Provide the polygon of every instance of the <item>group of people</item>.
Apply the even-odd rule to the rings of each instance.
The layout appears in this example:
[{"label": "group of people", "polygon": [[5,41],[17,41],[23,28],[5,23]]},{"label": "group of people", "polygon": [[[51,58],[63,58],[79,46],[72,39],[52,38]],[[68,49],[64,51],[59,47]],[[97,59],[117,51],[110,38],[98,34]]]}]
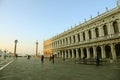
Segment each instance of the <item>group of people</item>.
[{"label": "group of people", "polygon": [[[96,56],[96,60],[95,58],[96,62],[96,66],[99,66],[100,64],[100,60],[101,60],[99,56]],[[83,58],[83,63],[86,64],[86,60],[87,62],[85,55]]]},{"label": "group of people", "polygon": [[[52,55],[49,57],[49,61],[52,61],[53,65],[54,63],[54,55]],[[42,55],[41,58],[41,63],[44,63],[44,55]]]}]

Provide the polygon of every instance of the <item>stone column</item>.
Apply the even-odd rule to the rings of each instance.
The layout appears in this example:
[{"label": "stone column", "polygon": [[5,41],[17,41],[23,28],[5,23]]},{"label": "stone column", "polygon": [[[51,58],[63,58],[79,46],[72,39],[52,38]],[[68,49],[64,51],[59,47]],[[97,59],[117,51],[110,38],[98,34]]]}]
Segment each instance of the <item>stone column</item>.
[{"label": "stone column", "polygon": [[87,59],[91,58],[90,57],[90,53],[89,48],[85,48],[87,49]]},{"label": "stone column", "polygon": [[94,27],[92,30],[91,28],[92,38],[92,39],[97,37],[96,36],[96,35]]},{"label": "stone column", "polygon": [[64,58],[64,51],[62,51],[62,58]]},{"label": "stone column", "polygon": [[89,36],[88,38],[89,34],[88,36],[88,31],[85,31],[85,40],[89,40]]},{"label": "stone column", "polygon": [[83,41],[83,36],[81,32],[80,35],[80,41]]},{"label": "stone column", "polygon": [[117,58],[115,50],[115,47],[112,43],[111,45],[111,51],[113,60],[116,60]]},{"label": "stone column", "polygon": [[56,56],[58,59],[58,52],[56,52]]},{"label": "stone column", "polygon": [[38,41],[36,41],[36,57],[38,57]]},{"label": "stone column", "polygon": [[68,58],[70,58],[70,50],[68,50]]},{"label": "stone column", "polygon": [[102,58],[106,58],[105,51],[105,47],[103,46],[105,45],[101,46]]},{"label": "stone column", "polygon": [[76,49],[76,58],[79,58],[78,51],[78,49]]},{"label": "stone column", "polygon": [[107,24],[108,34],[114,34],[114,30],[111,22]]},{"label": "stone column", "polygon": [[62,52],[61,50],[60,57],[61,59],[62,57]]},{"label": "stone column", "polygon": [[83,54],[83,48],[79,49],[81,50],[81,57],[82,59],[84,55]]},{"label": "stone column", "polygon": [[72,58],[74,58],[74,49],[72,49]]},{"label": "stone column", "polygon": [[93,55],[95,59],[97,55],[96,52],[96,48],[97,47],[93,46]]},{"label": "stone column", "polygon": [[116,20],[118,24],[118,27],[120,33],[120,20]]},{"label": "stone column", "polygon": [[67,54],[65,49],[65,60],[67,58]]},{"label": "stone column", "polygon": [[104,33],[103,26],[99,26],[101,27],[98,27],[99,31],[99,35],[100,37],[104,36]]},{"label": "stone column", "polygon": [[16,52],[18,40],[15,40],[14,52],[14,55],[12,56],[16,57]]},{"label": "stone column", "polygon": [[76,33],[75,38],[75,43],[78,42],[78,37]]},{"label": "stone column", "polygon": [[63,38],[62,40],[62,46],[63,44]]}]

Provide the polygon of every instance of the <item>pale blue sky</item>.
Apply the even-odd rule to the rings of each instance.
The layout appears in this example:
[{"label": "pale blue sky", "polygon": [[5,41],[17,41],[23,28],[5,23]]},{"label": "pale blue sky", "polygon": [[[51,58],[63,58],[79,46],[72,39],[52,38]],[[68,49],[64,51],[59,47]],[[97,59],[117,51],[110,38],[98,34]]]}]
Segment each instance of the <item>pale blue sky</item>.
[{"label": "pale blue sky", "polygon": [[58,33],[58,34],[71,27],[72,26],[76,25],[74,24],[79,24],[79,22],[83,22],[85,17],[88,21],[89,20],[91,15],[94,17],[97,16],[97,12],[99,11],[101,13],[105,12],[105,8],[108,7],[108,9],[112,9],[112,8],[116,7],[116,0],[0,0],[0,49],[4,50],[5,49],[9,50],[9,51],[13,52],[14,48],[14,40],[17,39],[18,39],[18,43],[17,52],[22,54],[26,54],[30,53],[31,54],[35,54],[35,44],[36,40],[38,40],[40,44],[39,45],[39,52],[41,51],[42,45],[43,40],[48,39],[52,37]]}]

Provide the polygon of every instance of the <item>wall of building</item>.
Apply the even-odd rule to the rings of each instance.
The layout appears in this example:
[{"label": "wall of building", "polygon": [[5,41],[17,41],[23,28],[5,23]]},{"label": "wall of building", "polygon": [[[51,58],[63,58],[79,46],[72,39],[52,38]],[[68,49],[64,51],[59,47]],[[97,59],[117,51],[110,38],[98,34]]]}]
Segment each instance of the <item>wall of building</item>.
[{"label": "wall of building", "polygon": [[50,57],[51,54],[52,56],[52,40],[51,39],[47,39],[49,40],[44,41],[43,46],[43,52],[45,57]]},{"label": "wall of building", "polygon": [[68,58],[83,58],[84,56],[89,59],[90,58],[95,58],[97,56],[101,57],[102,59],[105,58],[116,60],[120,58],[120,50],[119,52],[120,46],[120,8],[118,7],[115,8],[109,11],[104,12],[106,13],[101,14],[94,18],[91,18],[91,20],[87,21],[82,24],[78,25],[73,28],[66,31],[60,34],[55,36],[51,39],[52,41],[52,47],[53,53],[57,55],[57,57]]}]

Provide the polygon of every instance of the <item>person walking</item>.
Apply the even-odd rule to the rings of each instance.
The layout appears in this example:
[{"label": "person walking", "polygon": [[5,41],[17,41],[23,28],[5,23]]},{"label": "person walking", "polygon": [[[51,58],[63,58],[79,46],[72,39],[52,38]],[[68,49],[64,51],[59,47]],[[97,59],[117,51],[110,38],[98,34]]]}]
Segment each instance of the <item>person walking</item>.
[{"label": "person walking", "polygon": [[52,55],[52,62],[54,65],[54,55]]},{"label": "person walking", "polygon": [[42,55],[41,58],[41,62],[44,63],[44,55]]},{"label": "person walking", "polygon": [[27,59],[30,60],[31,56],[29,55],[28,54]]},{"label": "person walking", "polygon": [[100,60],[99,56],[96,56],[96,66],[99,66],[100,64]]},{"label": "person walking", "polygon": [[83,63],[86,64],[86,58],[87,57],[83,56]]}]

